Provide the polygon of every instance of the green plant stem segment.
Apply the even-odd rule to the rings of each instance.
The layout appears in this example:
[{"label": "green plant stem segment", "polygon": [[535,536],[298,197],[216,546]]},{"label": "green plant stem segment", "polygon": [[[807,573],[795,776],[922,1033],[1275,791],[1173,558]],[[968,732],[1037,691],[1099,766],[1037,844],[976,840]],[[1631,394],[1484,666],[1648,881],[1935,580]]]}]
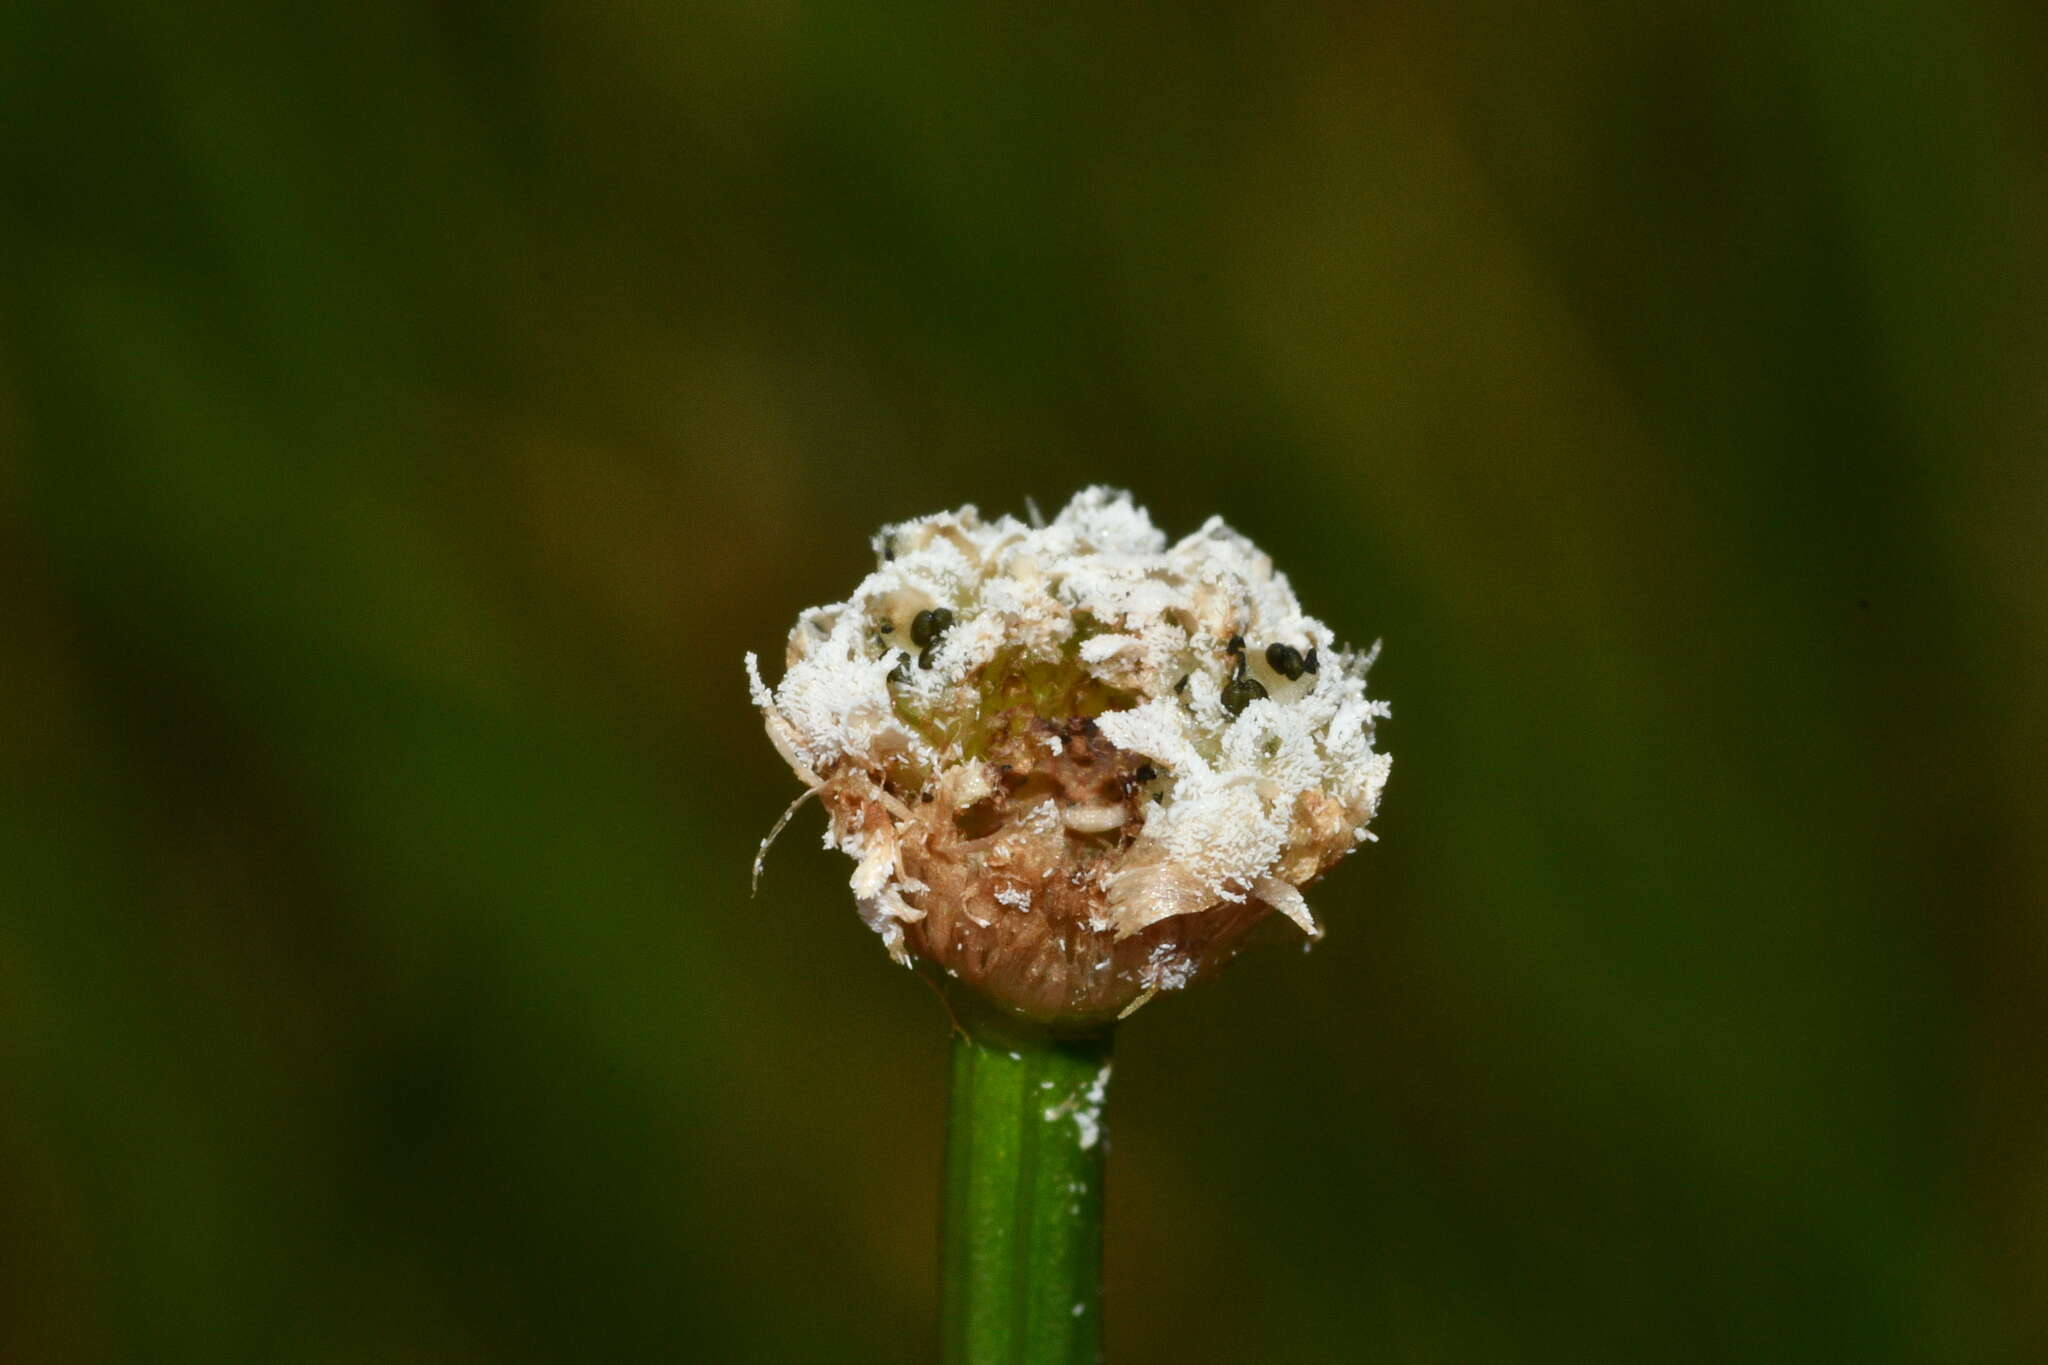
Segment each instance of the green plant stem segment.
[{"label": "green plant stem segment", "polygon": [[1101,1287],[1103,1180],[1106,1131],[1103,1116],[1111,1063],[1109,1030],[1075,1038],[1053,1038],[999,1021],[971,1016],[953,1041],[942,1251],[942,1356],[947,1365],[1077,1365],[1102,1359]]}]

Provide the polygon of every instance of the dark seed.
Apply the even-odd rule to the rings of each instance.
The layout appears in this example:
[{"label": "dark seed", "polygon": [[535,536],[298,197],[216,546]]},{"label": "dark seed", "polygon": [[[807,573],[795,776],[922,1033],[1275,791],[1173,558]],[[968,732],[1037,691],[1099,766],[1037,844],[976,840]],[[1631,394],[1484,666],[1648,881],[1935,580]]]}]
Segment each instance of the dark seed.
[{"label": "dark seed", "polygon": [[1234,634],[1226,643],[1225,648],[1226,652],[1235,655],[1241,655],[1245,649],[1245,640],[1242,634]]},{"label": "dark seed", "polygon": [[922,669],[928,669],[932,666],[934,651],[932,647],[928,646],[920,652],[918,659],[918,667]]},{"label": "dark seed", "polygon": [[1262,684],[1255,679],[1239,676],[1226,683],[1221,691],[1221,701],[1226,710],[1233,716],[1239,715],[1250,702],[1268,696],[1267,691]]},{"label": "dark seed", "polygon": [[1305,673],[1314,674],[1319,673],[1319,662],[1316,648],[1311,647],[1303,660],[1302,668]]},{"label": "dark seed", "polygon": [[887,676],[887,680],[892,683],[902,683],[907,681],[910,661],[910,656],[906,653],[900,655],[897,662]]},{"label": "dark seed", "polygon": [[954,622],[954,615],[948,608],[940,607],[921,611],[912,619],[911,634],[914,643],[921,647],[927,647],[936,643]]},{"label": "dark seed", "polygon": [[1190,675],[1184,674],[1175,684],[1173,690],[1177,693],[1184,692],[1188,683]]},{"label": "dark seed", "polygon": [[1151,764],[1141,764],[1134,773],[1135,780],[1140,783],[1148,783],[1156,779],[1157,775],[1156,769]]},{"label": "dark seed", "polygon": [[1268,645],[1265,654],[1268,665],[1277,673],[1290,680],[1299,680],[1305,669],[1305,663],[1299,651],[1292,646],[1281,642],[1275,642]]}]

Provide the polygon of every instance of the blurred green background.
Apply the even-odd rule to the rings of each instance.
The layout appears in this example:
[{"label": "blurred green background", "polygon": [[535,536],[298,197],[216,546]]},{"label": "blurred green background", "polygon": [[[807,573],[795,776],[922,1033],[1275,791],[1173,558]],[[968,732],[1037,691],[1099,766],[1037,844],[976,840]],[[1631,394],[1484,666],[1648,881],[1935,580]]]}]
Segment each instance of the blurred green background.
[{"label": "blurred green background", "polygon": [[1394,768],[1380,838],[1318,889],[1324,946],[1245,959],[1214,987],[1146,1009],[1120,1039],[1110,1205],[1111,1351],[1124,1362],[1992,1361],[2048,1358],[2048,789],[2048,473],[2048,18],[2019,0],[1301,7],[755,4],[147,6],[72,2],[0,9],[0,1323],[7,1362],[915,1361],[930,1357],[945,1032],[939,1005],[862,930],[810,810],[746,896],[753,847],[796,789],[748,709],[739,660],[865,573],[875,525],[969,501],[1004,512],[1099,481],[1132,488],[1175,535],[1217,511],[1277,554],[1312,610],[1353,639],[1382,637]]}]

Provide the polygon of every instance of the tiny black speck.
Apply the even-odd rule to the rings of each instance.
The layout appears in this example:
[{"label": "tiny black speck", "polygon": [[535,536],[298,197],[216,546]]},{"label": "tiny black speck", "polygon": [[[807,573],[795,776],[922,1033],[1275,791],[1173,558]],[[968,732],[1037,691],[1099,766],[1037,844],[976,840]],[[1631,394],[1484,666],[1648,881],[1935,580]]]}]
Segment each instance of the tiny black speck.
[{"label": "tiny black speck", "polygon": [[1277,673],[1290,680],[1298,680],[1305,670],[1304,661],[1299,651],[1292,646],[1281,642],[1273,642],[1266,647],[1265,655],[1268,665]]},{"label": "tiny black speck", "polygon": [[920,611],[913,619],[911,626],[911,635],[914,643],[921,647],[928,647],[936,643],[955,621],[949,608],[939,607]]},{"label": "tiny black speck", "polygon": [[1255,679],[1239,675],[1224,685],[1221,694],[1221,701],[1226,710],[1233,716],[1240,714],[1252,701],[1266,697],[1268,693],[1264,686]]}]

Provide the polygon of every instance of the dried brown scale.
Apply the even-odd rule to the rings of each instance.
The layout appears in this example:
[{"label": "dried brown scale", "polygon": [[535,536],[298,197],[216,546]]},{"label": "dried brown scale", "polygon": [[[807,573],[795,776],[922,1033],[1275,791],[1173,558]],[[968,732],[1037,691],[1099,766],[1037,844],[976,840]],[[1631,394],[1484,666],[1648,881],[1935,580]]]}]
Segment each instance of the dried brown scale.
[{"label": "dried brown scale", "polygon": [[[1089,717],[1052,721],[1034,717],[992,748],[983,766],[988,791],[961,805],[959,781],[907,794],[860,772],[849,780],[826,779],[825,800],[836,818],[872,837],[892,834],[904,875],[925,889],[905,892],[904,900],[922,917],[903,926],[904,946],[1013,1013],[1052,1026],[1081,1027],[1113,1019],[1146,994],[1140,978],[1162,951],[1193,965],[1187,982],[1209,975],[1235,953],[1269,908],[1256,902],[1219,906],[1208,914],[1170,918],[1120,940],[1106,924],[1107,887],[1142,821],[1147,759],[1111,745]],[[1319,848],[1342,835],[1347,817],[1341,803],[1308,791],[1297,800],[1294,823],[1303,848],[1281,874],[1303,885],[1321,873]],[[1126,818],[1112,832],[1083,834],[1066,827],[1065,812],[1120,807]],[[892,817],[875,796],[878,790],[901,801],[914,818]]]},{"label": "dried brown scale", "polygon": [[[928,888],[905,897],[924,917],[904,927],[906,947],[1012,1011],[1044,1023],[1080,1025],[1114,1018],[1143,993],[1135,983],[1142,967],[1162,945],[1188,950],[1214,966],[1266,911],[1250,905],[1241,914],[1169,920],[1119,942],[1104,922],[1107,884],[1141,822],[1142,784],[1136,776],[1149,763],[1106,742],[1093,720],[1077,717],[1058,722],[1035,718],[992,748],[986,760],[994,791],[965,807],[956,806],[943,789],[901,841],[904,871]],[[1121,807],[1126,819],[1111,832],[1090,834],[1066,828],[1065,811]],[[1028,911],[1015,904],[1024,894],[1030,897]]]}]

